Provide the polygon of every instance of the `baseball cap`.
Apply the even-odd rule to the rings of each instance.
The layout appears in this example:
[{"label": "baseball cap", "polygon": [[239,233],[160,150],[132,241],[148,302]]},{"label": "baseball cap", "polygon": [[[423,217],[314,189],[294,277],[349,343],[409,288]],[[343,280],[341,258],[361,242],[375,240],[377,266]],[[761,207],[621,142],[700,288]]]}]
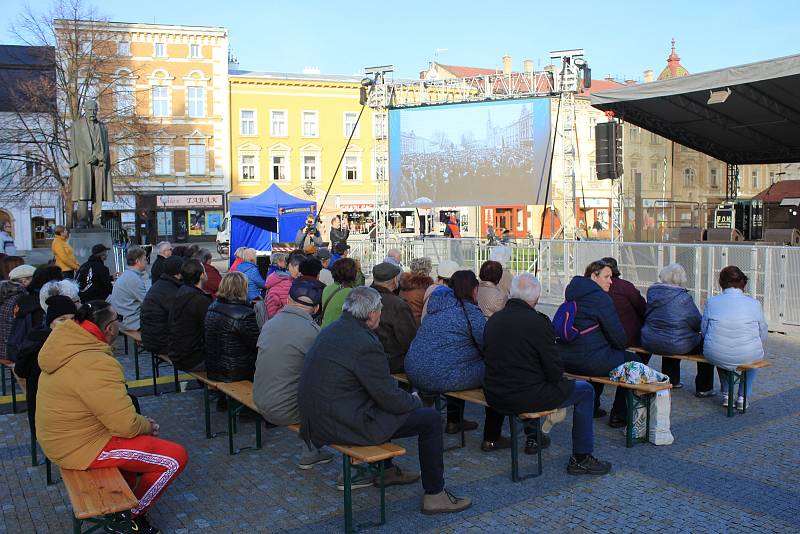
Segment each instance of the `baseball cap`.
[{"label": "baseball cap", "polygon": [[91,252],[92,255],[98,254],[111,250],[111,249],[102,244],[97,244],[92,247]]},{"label": "baseball cap", "polygon": [[333,249],[334,253],[338,254],[342,254],[343,253],[351,248],[347,243],[343,242],[338,242],[334,245]]},{"label": "baseball cap", "polygon": [[24,264],[16,267],[10,271],[9,276],[9,280],[16,280],[24,278],[31,278],[35,271],[35,267],[28,265]]},{"label": "baseball cap", "polygon": [[324,285],[318,282],[300,278],[294,280],[290,289],[289,294],[290,298],[295,301],[309,306],[320,305],[322,298],[322,293]]},{"label": "baseball cap", "polygon": [[374,266],[372,272],[374,281],[383,282],[391,280],[399,274],[401,270],[398,266],[388,262],[384,262]]},{"label": "baseball cap", "polygon": [[320,247],[317,251],[316,255],[318,259],[323,260],[328,259],[331,257],[331,253],[329,249],[325,247]]},{"label": "baseball cap", "polygon": [[450,279],[455,272],[456,272],[462,269],[455,261],[449,260],[445,260],[440,262],[436,269],[436,273],[437,277],[445,279]]}]

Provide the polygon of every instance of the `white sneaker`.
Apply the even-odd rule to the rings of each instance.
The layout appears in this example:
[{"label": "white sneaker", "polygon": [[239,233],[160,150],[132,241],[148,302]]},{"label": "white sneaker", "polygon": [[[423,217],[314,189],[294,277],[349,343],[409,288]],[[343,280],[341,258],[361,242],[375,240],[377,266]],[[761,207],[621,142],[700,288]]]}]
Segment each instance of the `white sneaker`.
[{"label": "white sneaker", "polygon": [[[737,398],[736,405],[737,410],[742,411],[746,408],[745,407],[744,398],[740,396],[740,397]],[[749,408],[749,402],[748,400],[746,407]]]},{"label": "white sneaker", "polygon": [[729,395],[726,393],[722,395],[722,406],[728,407],[729,398]]}]

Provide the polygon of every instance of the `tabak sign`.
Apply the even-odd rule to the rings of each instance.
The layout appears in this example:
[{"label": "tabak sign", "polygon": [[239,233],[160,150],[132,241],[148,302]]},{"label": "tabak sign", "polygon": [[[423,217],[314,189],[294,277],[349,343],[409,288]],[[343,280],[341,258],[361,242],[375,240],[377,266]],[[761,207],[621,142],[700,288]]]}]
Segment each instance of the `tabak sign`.
[{"label": "tabak sign", "polygon": [[295,213],[314,213],[314,206],[308,206],[306,207],[284,208],[279,208],[279,215],[285,215]]},{"label": "tabak sign", "polygon": [[157,195],[157,204],[159,208],[213,208],[222,206],[222,195],[213,194],[209,195]]}]

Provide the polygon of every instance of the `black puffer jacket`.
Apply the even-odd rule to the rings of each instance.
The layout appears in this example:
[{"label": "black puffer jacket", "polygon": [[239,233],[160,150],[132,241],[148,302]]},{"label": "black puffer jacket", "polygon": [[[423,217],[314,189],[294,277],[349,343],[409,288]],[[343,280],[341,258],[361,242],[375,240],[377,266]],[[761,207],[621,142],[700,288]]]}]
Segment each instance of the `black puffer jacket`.
[{"label": "black puffer jacket", "polygon": [[253,308],[246,301],[234,301],[219,297],[209,308],[205,317],[206,367],[209,379],[227,382],[246,380],[253,380],[257,353],[256,344],[260,333]]},{"label": "black puffer jacket", "polygon": [[146,295],[141,308],[140,323],[142,343],[147,351],[157,354],[166,354],[169,349],[168,343],[169,337],[169,315],[178,289],[182,282],[169,275],[163,274],[151,287]]},{"label": "black puffer jacket", "polygon": [[191,371],[205,361],[205,337],[203,332],[205,316],[211,303],[211,297],[201,289],[191,285],[183,284],[176,293],[174,302],[169,316],[170,348],[170,356],[176,368],[183,371]]}]

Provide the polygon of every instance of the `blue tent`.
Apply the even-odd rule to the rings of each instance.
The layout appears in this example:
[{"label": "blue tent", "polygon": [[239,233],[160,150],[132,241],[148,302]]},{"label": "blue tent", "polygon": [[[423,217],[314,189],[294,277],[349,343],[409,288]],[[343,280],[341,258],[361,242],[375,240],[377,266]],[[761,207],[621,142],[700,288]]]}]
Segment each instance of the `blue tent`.
[{"label": "blue tent", "polygon": [[304,224],[307,215],[316,213],[316,202],[297,198],[283,191],[273,183],[266,191],[250,199],[232,202],[230,206],[231,224],[231,237],[230,250],[234,251],[243,246],[263,251],[272,250],[272,242],[293,242],[297,232]]}]

